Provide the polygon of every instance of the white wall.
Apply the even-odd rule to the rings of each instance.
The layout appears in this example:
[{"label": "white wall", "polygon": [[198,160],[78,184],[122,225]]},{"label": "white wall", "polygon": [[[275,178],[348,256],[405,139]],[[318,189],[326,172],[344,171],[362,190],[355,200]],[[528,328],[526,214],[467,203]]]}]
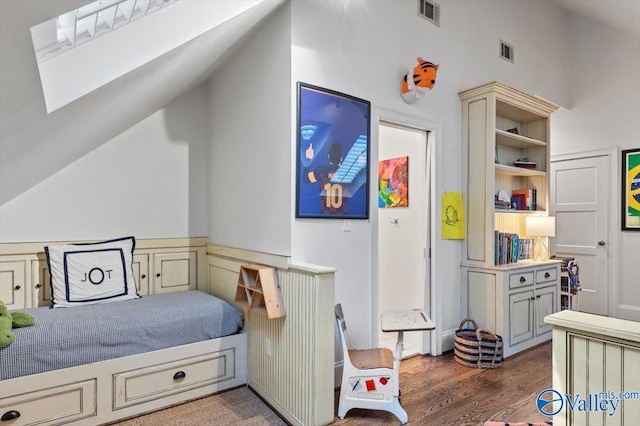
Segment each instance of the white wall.
[{"label": "white wall", "polygon": [[290,228],[292,203],[290,190],[291,172],[291,105],[290,101],[291,63],[290,6],[286,4],[265,20],[256,31],[216,72],[209,84],[210,111],[208,116],[210,132],[209,179],[209,204],[208,233],[210,242],[214,244],[279,254],[289,255],[291,250]]},{"label": "white wall", "polygon": [[[586,151],[619,147],[621,149],[640,148],[640,38],[618,31],[581,17],[572,16],[569,20],[571,50],[569,59],[571,76],[569,83],[571,94],[571,109],[556,112],[552,117],[552,155],[579,153]],[[609,312],[609,315],[630,319],[640,320],[640,280],[637,269],[640,258],[640,232],[617,232],[619,258],[614,264],[618,277],[616,281],[618,300],[613,303],[620,312]],[[610,218],[618,223],[615,229],[620,230],[620,205],[611,205]],[[620,183],[620,172],[613,178]]]},{"label": "white wall", "polygon": [[[563,11],[550,2],[526,1],[511,2],[497,1],[467,2],[441,0],[441,26],[437,27],[416,16],[416,2],[412,0],[394,1],[375,0],[354,2],[292,1],[293,87],[298,80],[339,91],[371,101],[373,106],[441,123],[442,150],[436,153],[436,199],[440,199],[442,190],[460,191],[461,119],[458,91],[496,79],[566,106],[569,98],[566,56],[569,50],[565,33],[566,17]],[[352,233],[342,232],[342,221],[305,219],[294,221],[292,239],[292,259],[337,267],[336,299],[348,313],[352,339],[357,347],[371,344],[375,329],[371,312],[372,260],[371,241],[378,223],[352,220]],[[442,320],[436,324],[438,335],[447,335],[450,342],[460,320],[460,241],[440,241],[440,230],[436,228],[438,244],[433,249],[438,253],[437,282],[441,291]],[[417,55],[440,65],[435,88],[416,104],[409,106],[400,99],[399,90],[402,75],[415,66]],[[500,38],[515,46],[516,65],[498,58]]]},{"label": "white wall", "polygon": [[0,207],[0,242],[50,241],[99,239],[130,235],[140,238],[207,236],[207,118],[207,94],[205,85],[199,87],[175,99],[164,108],[150,116]]}]

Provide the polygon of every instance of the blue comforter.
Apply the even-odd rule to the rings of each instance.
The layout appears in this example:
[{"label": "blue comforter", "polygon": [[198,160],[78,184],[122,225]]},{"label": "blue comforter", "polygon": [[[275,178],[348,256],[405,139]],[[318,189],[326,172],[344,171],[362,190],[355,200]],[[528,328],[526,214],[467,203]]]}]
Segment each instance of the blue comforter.
[{"label": "blue comforter", "polygon": [[138,299],[86,306],[52,309],[45,307],[23,310],[35,316],[35,324],[29,327],[14,329],[15,342],[5,348],[0,349],[0,381],[18,377],[162,349],[225,336],[237,333],[242,326],[242,317],[233,306],[211,295],[198,291],[182,291],[164,294],[145,296]]}]

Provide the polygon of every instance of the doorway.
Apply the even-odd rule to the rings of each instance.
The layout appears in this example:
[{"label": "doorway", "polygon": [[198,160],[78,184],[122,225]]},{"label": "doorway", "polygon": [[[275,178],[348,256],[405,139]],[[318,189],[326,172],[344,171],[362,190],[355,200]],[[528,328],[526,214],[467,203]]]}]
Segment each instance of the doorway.
[{"label": "doorway", "polygon": [[[427,167],[428,161],[428,131],[380,120],[378,124],[378,162],[385,162],[387,174],[381,179],[387,187],[382,196],[378,193],[378,312],[401,309],[423,308],[429,314],[429,300],[430,291],[428,265],[429,229],[429,191]],[[429,334],[425,332],[405,332],[403,357],[430,352]],[[397,338],[396,333],[384,333],[378,329],[379,346],[394,350]],[[401,201],[397,202],[406,198],[406,205]]]}]

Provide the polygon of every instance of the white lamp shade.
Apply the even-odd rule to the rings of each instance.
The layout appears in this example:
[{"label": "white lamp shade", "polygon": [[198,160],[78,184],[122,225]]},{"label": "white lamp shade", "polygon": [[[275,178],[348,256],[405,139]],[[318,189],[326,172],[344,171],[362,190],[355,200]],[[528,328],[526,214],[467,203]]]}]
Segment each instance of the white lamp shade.
[{"label": "white lamp shade", "polygon": [[528,236],[541,237],[555,237],[555,217],[539,216],[526,216],[526,232]]}]

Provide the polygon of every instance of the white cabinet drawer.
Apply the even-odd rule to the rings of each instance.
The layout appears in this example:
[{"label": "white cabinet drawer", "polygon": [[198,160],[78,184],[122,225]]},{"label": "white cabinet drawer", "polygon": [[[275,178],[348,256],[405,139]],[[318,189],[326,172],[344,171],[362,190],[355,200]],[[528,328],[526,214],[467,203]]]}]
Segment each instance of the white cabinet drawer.
[{"label": "white cabinet drawer", "polygon": [[542,269],[536,271],[536,283],[539,284],[550,282],[550,283],[557,280],[557,270],[554,266],[554,268]]},{"label": "white cabinet drawer", "polygon": [[[74,421],[96,416],[96,379],[84,381],[27,393],[2,399],[0,406],[0,417],[7,419],[1,423],[13,426],[36,424],[41,425],[53,425],[64,424]],[[88,420],[87,424],[92,423]]]},{"label": "white cabinet drawer", "polygon": [[115,410],[153,400],[177,393],[231,379],[235,377],[234,350],[229,349],[204,355],[119,373],[113,375],[113,383],[114,389],[113,404]]},{"label": "white cabinet drawer", "polygon": [[518,273],[513,273],[509,275],[509,288],[511,289],[524,286],[533,285],[534,283],[534,271],[525,271]]}]

